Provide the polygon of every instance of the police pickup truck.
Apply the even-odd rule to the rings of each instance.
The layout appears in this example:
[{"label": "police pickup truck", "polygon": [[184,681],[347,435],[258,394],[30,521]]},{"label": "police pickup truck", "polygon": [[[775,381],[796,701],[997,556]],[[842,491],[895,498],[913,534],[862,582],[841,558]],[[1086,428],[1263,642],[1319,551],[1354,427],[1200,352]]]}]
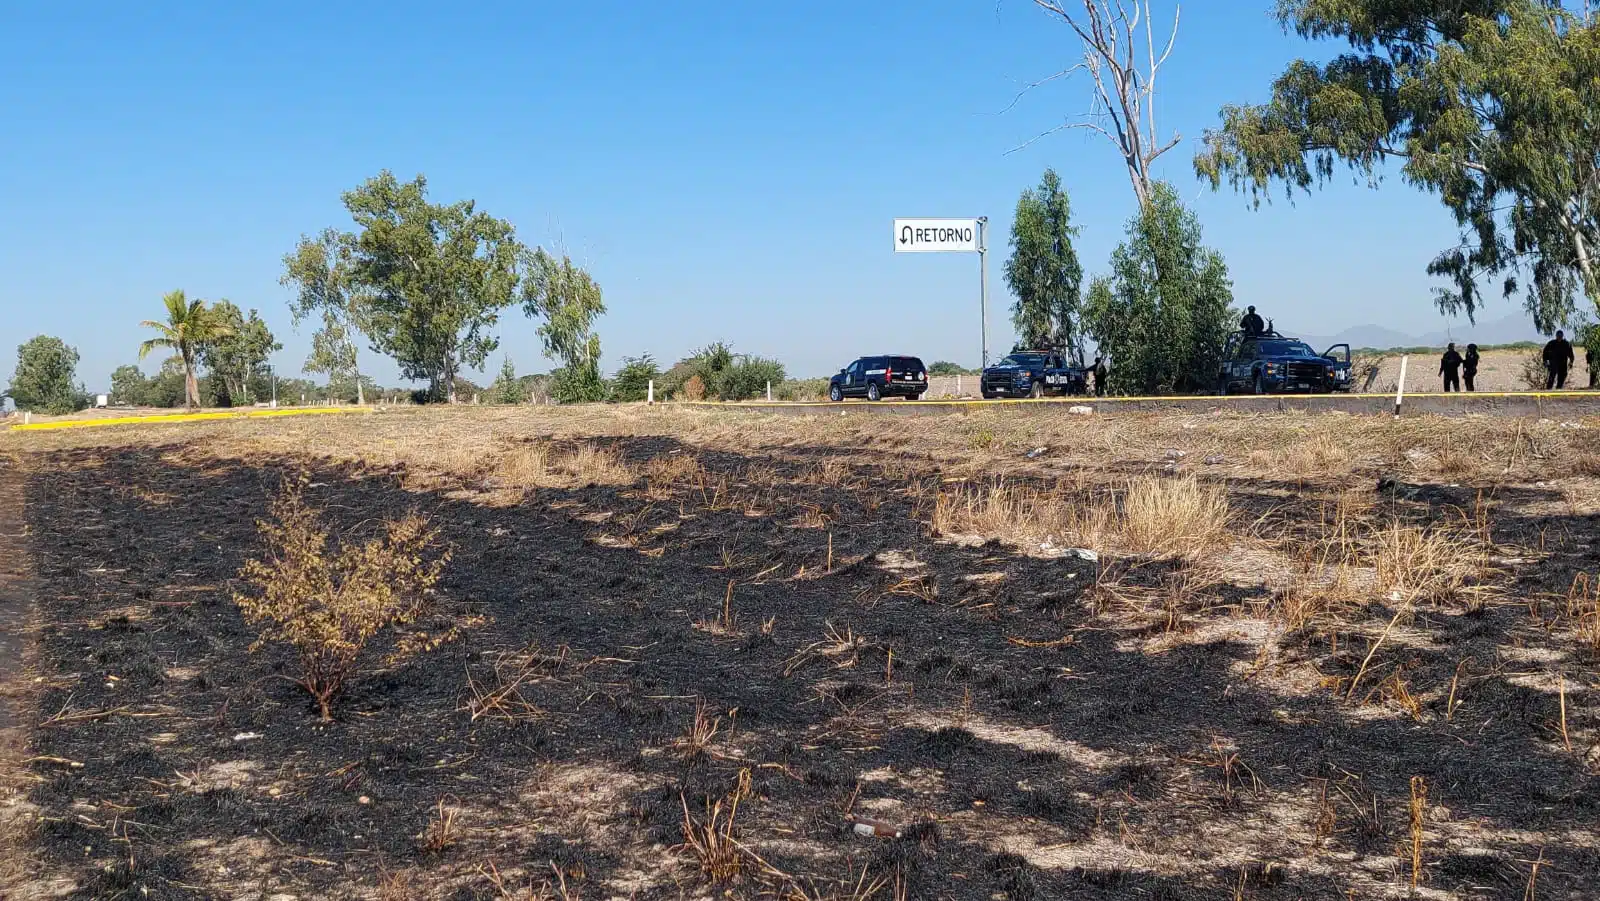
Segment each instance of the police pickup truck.
[{"label": "police pickup truck", "polygon": [[1084,395],[1087,383],[1086,369],[1069,365],[1057,354],[1046,351],[1017,351],[1006,356],[994,365],[984,369],[980,379],[980,392],[983,398],[990,399],[1001,396],[1038,398],[1047,394]]},{"label": "police pickup truck", "polygon": [[1224,346],[1217,388],[1217,394],[1244,393],[1265,394],[1288,393],[1327,393],[1348,391],[1351,386],[1351,352],[1348,344],[1338,344],[1319,354],[1301,340],[1281,335],[1269,328],[1265,334],[1253,335],[1237,332],[1230,336]]}]

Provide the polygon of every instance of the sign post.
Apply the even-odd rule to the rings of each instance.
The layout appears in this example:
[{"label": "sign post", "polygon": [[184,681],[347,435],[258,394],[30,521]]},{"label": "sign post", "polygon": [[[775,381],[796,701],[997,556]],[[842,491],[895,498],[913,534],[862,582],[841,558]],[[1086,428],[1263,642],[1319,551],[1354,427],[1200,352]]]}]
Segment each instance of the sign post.
[{"label": "sign post", "polygon": [[957,219],[943,218],[898,218],[894,220],[894,253],[977,253],[980,263],[980,316],[982,340],[981,358],[984,368],[989,363],[986,247],[987,217]]}]

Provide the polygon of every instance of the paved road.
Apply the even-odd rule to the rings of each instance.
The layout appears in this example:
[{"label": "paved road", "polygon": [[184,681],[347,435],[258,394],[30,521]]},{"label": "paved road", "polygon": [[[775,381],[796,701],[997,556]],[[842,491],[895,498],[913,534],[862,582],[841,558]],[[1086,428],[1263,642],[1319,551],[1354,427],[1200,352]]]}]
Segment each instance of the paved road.
[{"label": "paved road", "polygon": [[[708,404],[720,408],[803,415],[835,411],[887,415],[948,415],[990,409],[1001,409],[1065,415],[1071,406],[1086,406],[1098,413],[1139,412],[1179,412],[1200,413],[1216,411],[1271,413],[1295,411],[1393,415],[1395,399],[1392,394],[1378,395],[1273,395],[1106,398],[1081,397],[1005,400],[850,401],[845,402]],[[1420,414],[1522,416],[1565,418],[1600,415],[1600,391],[1568,391],[1564,392],[1534,392],[1412,395],[1404,398],[1401,409],[1402,415]]]}]

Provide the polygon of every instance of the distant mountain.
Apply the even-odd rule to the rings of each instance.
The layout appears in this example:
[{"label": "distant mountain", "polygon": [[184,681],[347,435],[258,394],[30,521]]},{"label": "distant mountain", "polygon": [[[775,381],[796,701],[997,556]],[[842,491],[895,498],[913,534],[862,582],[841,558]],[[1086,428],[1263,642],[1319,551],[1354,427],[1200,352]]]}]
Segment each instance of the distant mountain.
[{"label": "distant mountain", "polygon": [[[1446,328],[1419,335],[1414,335],[1372,324],[1351,327],[1331,336],[1300,334],[1300,338],[1318,349],[1346,342],[1353,348],[1441,347],[1452,341],[1458,344],[1475,343],[1482,345],[1505,344],[1523,341],[1541,341],[1546,340],[1534,327],[1526,313],[1515,313],[1496,320],[1472,324],[1463,320],[1453,323]],[[1280,328],[1286,335],[1295,333]]]}]

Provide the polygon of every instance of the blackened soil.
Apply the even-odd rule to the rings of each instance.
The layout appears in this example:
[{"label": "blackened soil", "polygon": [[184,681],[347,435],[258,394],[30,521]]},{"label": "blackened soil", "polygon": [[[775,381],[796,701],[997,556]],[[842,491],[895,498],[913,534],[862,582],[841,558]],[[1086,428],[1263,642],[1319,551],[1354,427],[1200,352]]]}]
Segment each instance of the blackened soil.
[{"label": "blackened soil", "polygon": [[[1471,704],[1449,723],[1351,710],[1327,693],[1287,693],[1253,669],[1257,647],[1227,636],[1148,653],[1138,633],[1090,615],[1084,595],[1094,564],[1024,555],[1010,546],[939,543],[927,534],[925,500],[939,478],[894,479],[860,468],[850,488],[807,481],[808,464],[745,460],[653,438],[618,443],[630,462],[691,453],[724,483],[529,491],[517,504],[465,482],[427,493],[405,490],[401,471],[320,467],[309,495],[345,536],[368,536],[382,520],[418,509],[441,527],[455,554],[440,594],[488,621],[458,642],[392,669],[376,665],[338,700],[334,723],[320,724],[283,648],[250,649],[255,637],[230,600],[239,566],[261,551],[255,524],[289,467],[283,460],[181,462],[162,447],[68,451],[42,463],[26,490],[43,628],[38,649],[49,680],[35,711],[34,753],[85,765],[36,765],[44,855],[79,884],[76,897],[352,896],[391,873],[412,871],[421,897],[499,898],[487,873],[562,874],[574,897],[681,898],[709,891],[681,845],[685,805],[697,818],[747,779],[737,835],[770,869],[830,892],[863,869],[919,898],[1342,898],[1406,884],[1398,862],[1411,776],[1423,776],[1470,840],[1496,849],[1484,860],[1454,850],[1427,874],[1432,887],[1465,898],[1521,898],[1528,861],[1543,855],[1538,898],[1583,898],[1600,864],[1593,845],[1558,837],[1596,828],[1598,790],[1577,759],[1552,754],[1543,699],[1505,679],[1479,674]],[[494,660],[521,652],[542,655],[522,697],[540,712],[520,722],[470,718],[468,677],[492,683]],[[897,841],[852,835],[846,813],[891,819],[906,831]],[[753,898],[785,881],[750,861],[730,896]],[[1418,650],[1412,678],[1447,679],[1457,658]],[[721,722],[704,750],[684,742],[698,705]],[[450,841],[426,842],[439,803],[461,812]],[[1339,813],[1328,835],[1316,836],[1314,801],[1328,794]],[[1490,646],[1517,627],[1491,611],[1478,639]],[[777,485],[749,482],[752,461],[783,474]],[[731,581],[734,635],[716,630]],[[832,633],[854,647],[813,647]],[[825,527],[799,527],[818,510]]]}]

